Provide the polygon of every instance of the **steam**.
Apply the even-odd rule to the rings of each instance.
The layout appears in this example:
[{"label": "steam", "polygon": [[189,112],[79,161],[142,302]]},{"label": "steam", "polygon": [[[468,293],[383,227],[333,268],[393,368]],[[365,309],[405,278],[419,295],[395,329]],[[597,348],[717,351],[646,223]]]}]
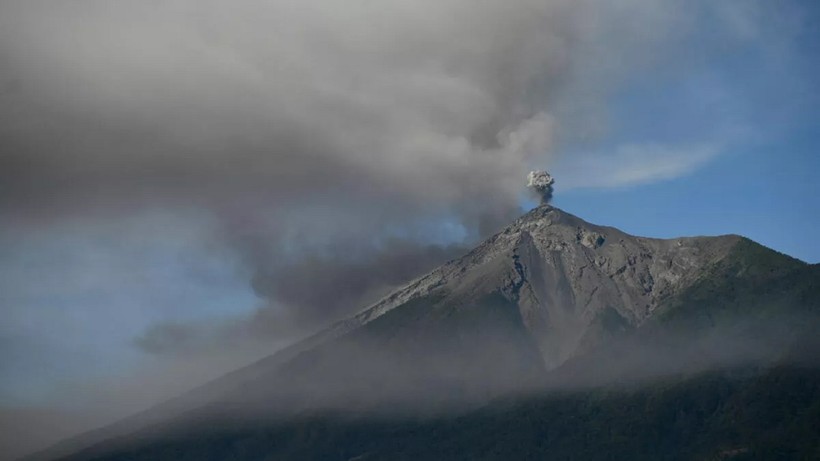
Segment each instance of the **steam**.
[{"label": "steam", "polygon": [[549,204],[552,199],[553,193],[553,185],[555,182],[554,178],[545,170],[533,170],[528,175],[528,182],[527,187],[534,191],[539,196],[541,205]]}]

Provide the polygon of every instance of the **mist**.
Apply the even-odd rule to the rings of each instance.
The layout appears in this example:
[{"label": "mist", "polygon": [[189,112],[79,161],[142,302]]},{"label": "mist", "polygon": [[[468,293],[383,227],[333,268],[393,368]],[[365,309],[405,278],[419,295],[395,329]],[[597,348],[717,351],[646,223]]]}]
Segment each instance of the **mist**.
[{"label": "mist", "polygon": [[[493,296],[463,307],[472,313],[443,320],[435,315],[421,320],[423,328],[403,328],[415,312],[438,302],[438,295],[404,305],[404,313],[390,313],[339,341],[308,350],[270,357],[105,430],[106,441],[89,452],[80,452],[79,458],[159,443],[199,439],[204,433],[217,440],[245,430],[284,430],[286,435],[312,421],[327,421],[354,429],[360,425],[389,428],[440,423],[464,416],[503,414],[515,401],[522,405],[600,390],[624,396],[658,383],[718,375],[734,379],[764,374],[776,368],[818,369],[820,346],[813,333],[820,322],[816,314],[775,314],[764,318],[726,317],[708,329],[689,325],[646,327],[634,335],[613,338],[588,348],[554,369],[547,366],[532,338],[520,329],[502,297]],[[159,429],[151,424],[161,421]]]}]

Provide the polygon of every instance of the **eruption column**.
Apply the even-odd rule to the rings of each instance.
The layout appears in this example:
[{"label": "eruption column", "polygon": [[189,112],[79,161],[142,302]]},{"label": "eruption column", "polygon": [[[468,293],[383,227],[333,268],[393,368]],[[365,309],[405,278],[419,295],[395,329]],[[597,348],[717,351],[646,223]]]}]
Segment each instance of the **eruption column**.
[{"label": "eruption column", "polygon": [[555,182],[554,178],[546,171],[542,170],[537,170],[529,172],[528,176],[528,182],[527,186],[538,194],[542,205],[546,205],[551,201],[553,193],[553,185]]}]

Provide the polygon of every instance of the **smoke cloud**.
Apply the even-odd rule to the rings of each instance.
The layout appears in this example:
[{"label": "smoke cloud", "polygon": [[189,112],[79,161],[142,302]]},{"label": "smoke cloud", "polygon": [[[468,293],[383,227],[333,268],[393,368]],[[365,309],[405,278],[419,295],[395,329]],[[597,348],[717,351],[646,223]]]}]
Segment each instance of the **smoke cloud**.
[{"label": "smoke cloud", "polygon": [[541,170],[536,170],[529,173],[527,177],[528,180],[527,187],[536,193],[540,199],[540,204],[548,204],[552,200],[554,179],[548,172]]},{"label": "smoke cloud", "polygon": [[[306,5],[293,0],[276,0],[239,5],[218,0],[167,3],[81,2],[67,4],[42,1],[0,2],[0,217],[24,234],[33,226],[54,226],[65,220],[102,216],[115,220],[143,209],[202,210],[215,216],[216,226],[194,230],[242,255],[255,290],[289,317],[322,319],[321,310],[329,307],[332,317],[358,307],[358,295],[343,295],[336,304],[317,293],[377,293],[406,276],[417,275],[452,256],[449,244],[468,244],[496,230],[519,212],[520,180],[532,164],[549,162],[557,138],[589,137],[606,117],[605,99],[633,74],[664,59],[671,44],[688,33],[698,9],[684,4],[637,1],[617,6],[598,0],[517,0],[511,4],[466,0]],[[297,274],[312,285],[301,299],[290,289]],[[400,257],[385,242],[401,240]],[[427,254],[419,264],[412,253]]]}]

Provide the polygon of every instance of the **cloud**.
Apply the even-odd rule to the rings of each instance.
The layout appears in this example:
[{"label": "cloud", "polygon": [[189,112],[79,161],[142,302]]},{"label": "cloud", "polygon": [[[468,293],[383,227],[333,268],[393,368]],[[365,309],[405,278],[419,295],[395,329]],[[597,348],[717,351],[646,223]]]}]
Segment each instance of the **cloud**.
[{"label": "cloud", "polygon": [[[3,184],[14,200],[2,202],[7,210],[46,205],[75,211],[88,205],[119,207],[126,203],[177,200],[210,206],[247,201],[249,196],[278,203],[294,197],[320,200],[337,191],[370,195],[389,187],[391,195],[418,202],[438,197],[451,206],[464,199],[463,190],[512,204],[516,191],[505,184],[527,158],[542,153],[545,148],[540,109],[527,103],[527,96],[556,46],[535,50],[528,40],[546,42],[551,34],[539,31],[544,14],[555,9],[526,5],[537,16],[527,17],[520,8],[469,7],[464,1],[441,4],[397,2],[377,8],[364,3],[311,9],[296,2],[280,1],[226,8],[222,2],[179,2],[173,5],[141,4],[102,7],[92,2],[64,5],[39,2],[6,5],[3,54],[11,69],[6,77],[20,83],[19,90],[4,94],[5,117],[13,127],[4,131]],[[423,174],[427,188],[416,187]],[[497,27],[495,36],[480,33]],[[52,136],[35,136],[44,129]]]},{"label": "cloud", "polygon": [[676,178],[689,174],[708,163],[721,153],[721,149],[716,145],[670,146],[658,144],[628,144],[619,146],[609,155],[591,154],[579,154],[570,159],[562,166],[562,189],[585,188],[606,188],[625,187],[652,183]]}]

